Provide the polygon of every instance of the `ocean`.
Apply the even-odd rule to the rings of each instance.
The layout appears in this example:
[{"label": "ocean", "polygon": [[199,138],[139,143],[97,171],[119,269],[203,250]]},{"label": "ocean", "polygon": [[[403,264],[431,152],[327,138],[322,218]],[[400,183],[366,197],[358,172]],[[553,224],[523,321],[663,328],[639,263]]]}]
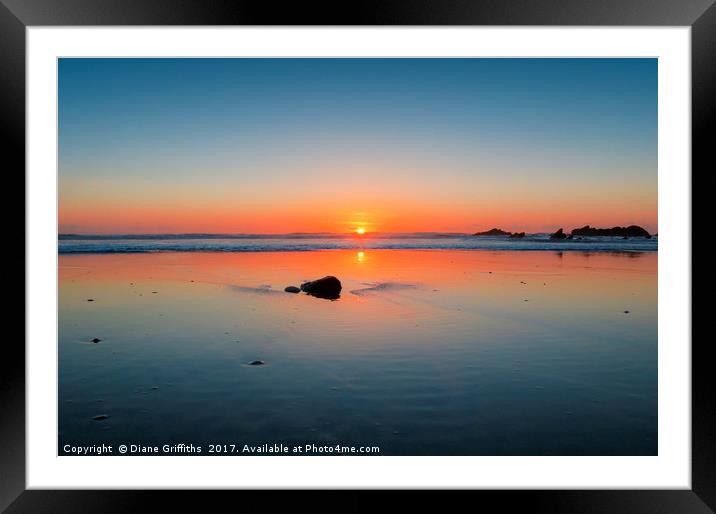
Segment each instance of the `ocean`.
[{"label": "ocean", "polygon": [[165,251],[182,252],[284,252],[326,250],[498,250],[523,251],[545,250],[554,251],[610,252],[652,252],[658,249],[657,238],[585,237],[581,239],[554,241],[545,233],[530,234],[521,239],[512,239],[505,237],[475,236],[469,234],[425,232],[421,233],[375,233],[362,236],[326,233],[260,234],[157,234],[135,235],[93,235],[59,234],[59,254],[94,253],[140,253]]}]

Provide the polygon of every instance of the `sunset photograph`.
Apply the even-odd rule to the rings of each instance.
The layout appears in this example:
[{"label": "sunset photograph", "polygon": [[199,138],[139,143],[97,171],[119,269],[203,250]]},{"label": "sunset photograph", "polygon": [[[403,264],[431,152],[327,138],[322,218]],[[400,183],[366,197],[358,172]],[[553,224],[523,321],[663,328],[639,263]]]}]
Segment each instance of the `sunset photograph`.
[{"label": "sunset photograph", "polygon": [[658,315],[658,59],[646,58],[60,58],[57,63],[58,97],[58,455],[387,456],[616,456],[657,455]]}]

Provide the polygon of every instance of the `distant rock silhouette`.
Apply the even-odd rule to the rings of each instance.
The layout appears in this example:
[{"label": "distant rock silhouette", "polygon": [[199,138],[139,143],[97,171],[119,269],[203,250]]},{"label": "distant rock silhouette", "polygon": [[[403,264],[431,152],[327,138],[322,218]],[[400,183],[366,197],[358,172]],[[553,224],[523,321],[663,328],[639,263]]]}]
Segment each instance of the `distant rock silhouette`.
[{"label": "distant rock silhouette", "polygon": [[515,239],[520,239],[525,237],[525,232],[521,232],[517,233],[513,233],[508,236],[508,238]]},{"label": "distant rock silhouette", "polygon": [[301,291],[300,288],[299,288],[295,286],[286,286],[284,290],[285,292],[294,293],[298,293]]},{"label": "distant rock silhouette", "polygon": [[509,236],[512,234],[509,232],[507,232],[497,228],[494,228],[487,231],[474,233],[473,236]]},{"label": "distant rock silhouette", "polygon": [[550,235],[550,239],[555,240],[563,240],[567,238],[567,236],[564,232],[562,227],[558,231]]},{"label": "distant rock silhouette", "polygon": [[339,298],[342,287],[341,283],[335,276],[328,276],[312,281],[307,282],[301,285],[301,290],[315,297],[334,300]]},{"label": "distant rock silhouette", "polygon": [[571,233],[574,236],[595,236],[618,237],[626,238],[631,237],[643,237],[650,238],[651,236],[645,229],[639,226],[633,225],[627,227],[595,228],[588,225],[581,228],[573,229]]}]

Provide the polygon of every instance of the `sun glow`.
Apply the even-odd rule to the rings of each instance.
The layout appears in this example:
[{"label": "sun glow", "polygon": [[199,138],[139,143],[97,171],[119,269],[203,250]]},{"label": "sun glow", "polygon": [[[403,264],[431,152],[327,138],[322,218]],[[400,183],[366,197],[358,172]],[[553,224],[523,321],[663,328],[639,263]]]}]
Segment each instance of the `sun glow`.
[{"label": "sun glow", "polygon": [[355,230],[356,234],[361,235],[365,234],[366,231],[365,228],[361,227],[359,227]]}]

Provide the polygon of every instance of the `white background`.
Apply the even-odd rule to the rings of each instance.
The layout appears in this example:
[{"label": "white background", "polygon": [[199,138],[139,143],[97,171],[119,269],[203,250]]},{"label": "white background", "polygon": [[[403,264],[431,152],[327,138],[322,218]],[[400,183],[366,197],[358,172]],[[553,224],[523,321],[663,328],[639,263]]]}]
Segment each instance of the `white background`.
[{"label": "white background", "polygon": [[[690,122],[690,28],[680,28],[248,28],[60,28],[32,27],[27,30],[27,251],[27,488],[316,487],[642,488],[690,488],[690,363],[691,319]],[[659,183],[659,311],[658,456],[652,457],[226,457],[57,457],[57,413],[57,58],[73,56],[111,57],[152,56],[339,57],[343,56],[422,57],[659,57],[658,173]]]}]

